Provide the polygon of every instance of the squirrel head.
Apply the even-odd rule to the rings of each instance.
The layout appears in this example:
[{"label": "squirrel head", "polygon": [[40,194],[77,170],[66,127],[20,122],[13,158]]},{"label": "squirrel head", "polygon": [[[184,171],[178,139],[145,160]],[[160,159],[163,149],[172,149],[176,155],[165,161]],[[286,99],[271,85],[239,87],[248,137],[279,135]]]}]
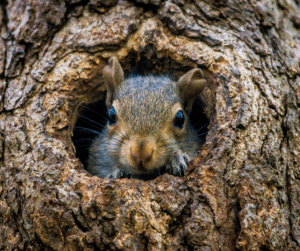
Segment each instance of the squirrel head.
[{"label": "squirrel head", "polygon": [[[149,173],[166,165],[175,150],[182,150],[193,158],[199,146],[196,134],[191,125],[188,116],[194,101],[205,87],[206,81],[201,70],[196,68],[183,75],[176,83],[167,77],[144,76],[132,76],[124,81],[124,73],[121,66],[116,57],[111,57],[109,63],[103,70],[103,76],[107,91],[106,105],[108,109],[107,142],[107,151],[119,165],[128,170],[133,171],[137,174]],[[190,136],[194,140],[187,140]]]}]

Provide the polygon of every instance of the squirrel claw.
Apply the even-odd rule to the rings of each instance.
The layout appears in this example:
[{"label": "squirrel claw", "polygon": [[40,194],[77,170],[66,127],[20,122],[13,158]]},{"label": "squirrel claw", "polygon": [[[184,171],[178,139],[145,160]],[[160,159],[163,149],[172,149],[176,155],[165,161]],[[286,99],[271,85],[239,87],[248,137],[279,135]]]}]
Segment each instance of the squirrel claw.
[{"label": "squirrel claw", "polygon": [[124,171],[120,169],[117,175],[117,178],[121,179],[124,178],[130,178],[128,177],[132,175],[130,173],[128,174]]},{"label": "squirrel claw", "polygon": [[172,175],[172,169],[170,164],[169,163],[166,167],[166,171],[171,175]]},{"label": "squirrel claw", "polygon": [[132,178],[132,174],[130,173],[126,173],[124,170],[120,169],[115,169],[115,171],[107,177],[112,178],[116,178],[120,179],[125,178],[131,179]]},{"label": "squirrel claw", "polygon": [[119,170],[119,172],[117,174],[117,178],[121,178],[120,179],[124,177],[125,176],[123,170]]},{"label": "squirrel claw", "polygon": [[170,162],[171,163],[166,166],[166,171],[170,174],[174,175],[175,176],[184,176],[187,169],[188,161],[188,157],[186,153],[184,153],[180,150],[177,151],[175,151],[173,157],[171,157]]}]

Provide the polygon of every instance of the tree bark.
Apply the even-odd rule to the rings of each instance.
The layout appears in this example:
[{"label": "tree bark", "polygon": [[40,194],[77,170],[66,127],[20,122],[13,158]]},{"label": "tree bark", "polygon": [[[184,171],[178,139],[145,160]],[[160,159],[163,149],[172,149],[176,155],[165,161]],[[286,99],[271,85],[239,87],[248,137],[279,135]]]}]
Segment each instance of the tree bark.
[{"label": "tree bark", "polygon": [[[0,250],[197,250],[201,251],[228,250],[300,250],[300,71],[299,67],[300,49],[300,19],[299,2],[283,0],[216,1],[150,0],[123,1],[89,0],[6,0],[0,4],[0,162]],[[182,178],[165,174],[151,181],[121,179],[116,180],[93,177],[85,171],[81,162],[77,159],[71,138],[79,106],[103,98],[104,87],[100,72],[111,56],[117,56],[127,73],[144,57],[150,62],[145,71],[160,74],[171,71],[176,77],[194,67],[200,67],[204,71],[209,83],[202,98],[211,125],[206,141],[190,166],[188,174]]]}]

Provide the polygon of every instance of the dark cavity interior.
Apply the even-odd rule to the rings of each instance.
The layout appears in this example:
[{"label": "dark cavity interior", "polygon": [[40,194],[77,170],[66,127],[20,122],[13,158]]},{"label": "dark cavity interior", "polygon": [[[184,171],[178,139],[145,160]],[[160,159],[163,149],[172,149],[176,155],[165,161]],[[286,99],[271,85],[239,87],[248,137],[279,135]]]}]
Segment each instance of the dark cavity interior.
[{"label": "dark cavity interior", "polygon": [[192,124],[197,132],[198,136],[201,141],[201,142],[203,145],[206,140],[206,136],[208,132],[208,127],[210,123],[204,112],[203,105],[200,99],[196,99],[193,105],[192,110],[189,117]]},{"label": "dark cavity interior", "polygon": [[105,104],[105,100],[101,100],[89,105],[80,107],[77,121],[74,128],[72,140],[76,149],[76,157],[83,163],[85,167],[87,163],[89,149],[94,139],[100,134],[107,123],[107,108]]}]

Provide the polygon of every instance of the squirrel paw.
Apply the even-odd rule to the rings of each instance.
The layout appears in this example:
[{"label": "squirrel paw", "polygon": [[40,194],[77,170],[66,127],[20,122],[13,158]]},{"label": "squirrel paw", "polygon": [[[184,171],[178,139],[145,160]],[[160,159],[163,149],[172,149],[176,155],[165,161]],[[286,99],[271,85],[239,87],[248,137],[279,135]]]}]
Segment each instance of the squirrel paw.
[{"label": "squirrel paw", "polygon": [[169,163],[166,167],[166,171],[170,174],[174,175],[175,176],[184,176],[187,169],[187,166],[189,162],[187,154],[182,152],[181,150],[177,150],[179,151],[175,151],[173,157],[170,158],[170,165]]},{"label": "squirrel paw", "polygon": [[128,179],[132,178],[132,177],[131,173],[126,173],[124,170],[120,169],[116,169],[113,173],[109,175],[109,178],[118,178],[120,179],[124,178],[128,178]]}]

